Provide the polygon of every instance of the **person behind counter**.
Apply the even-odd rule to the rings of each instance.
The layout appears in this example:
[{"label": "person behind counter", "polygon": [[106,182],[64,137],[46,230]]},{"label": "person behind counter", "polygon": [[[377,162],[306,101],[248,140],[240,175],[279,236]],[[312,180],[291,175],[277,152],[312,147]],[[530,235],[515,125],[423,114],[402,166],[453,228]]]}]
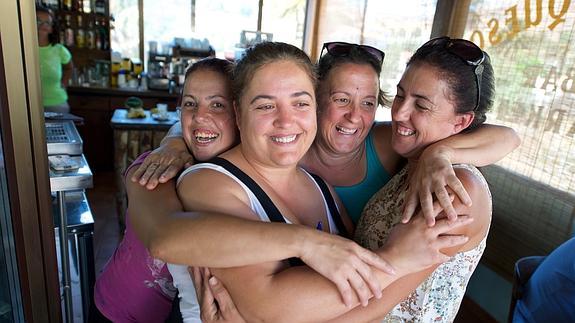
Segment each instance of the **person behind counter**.
[{"label": "person behind counter", "polygon": [[51,10],[42,6],[36,6],[36,13],[39,49],[40,71],[43,107],[45,112],[51,112],[68,113],[70,109],[67,101],[68,97],[66,92],[66,88],[71,77],[73,67],[72,56],[68,49],[62,45],[58,43],[57,28],[55,17]]}]

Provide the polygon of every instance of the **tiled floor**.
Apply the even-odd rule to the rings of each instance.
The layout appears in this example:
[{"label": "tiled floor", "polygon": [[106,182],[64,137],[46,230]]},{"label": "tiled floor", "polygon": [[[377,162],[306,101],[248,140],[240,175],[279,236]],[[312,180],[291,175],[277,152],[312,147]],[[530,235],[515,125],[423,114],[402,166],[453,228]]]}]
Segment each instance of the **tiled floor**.
[{"label": "tiled floor", "polygon": [[[98,276],[103,267],[113,253],[121,237],[117,220],[115,200],[116,188],[115,178],[113,172],[98,172],[94,174],[94,188],[87,191],[87,195],[95,222],[94,231],[94,251],[96,276]],[[458,315],[455,320],[456,323],[466,323],[470,322],[487,323],[492,323],[497,322],[487,313],[475,303],[466,297],[463,301]]]}]

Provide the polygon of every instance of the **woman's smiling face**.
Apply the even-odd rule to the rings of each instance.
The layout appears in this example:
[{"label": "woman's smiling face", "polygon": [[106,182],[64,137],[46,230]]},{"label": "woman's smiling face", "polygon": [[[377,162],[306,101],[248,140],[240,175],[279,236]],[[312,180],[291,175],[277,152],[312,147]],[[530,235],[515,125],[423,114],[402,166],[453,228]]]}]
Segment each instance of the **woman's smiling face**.
[{"label": "woman's smiling face", "polygon": [[312,144],[316,134],[317,128],[315,95],[313,83],[308,74],[299,65],[289,60],[278,60],[261,67],[255,73],[240,100],[240,105],[237,110],[242,146],[245,155],[250,157],[257,163],[274,167],[293,166],[298,163]]},{"label": "woman's smiling face", "polygon": [[196,160],[203,161],[210,159],[229,149],[237,142],[237,128],[235,122],[230,81],[227,77],[220,73],[204,68],[193,72],[186,80],[182,96],[181,109],[181,119],[183,136],[186,143]]},{"label": "woman's smiling face", "polygon": [[379,83],[378,76],[372,67],[366,64],[346,63],[335,67],[329,73],[326,79],[321,82],[318,96],[320,104],[319,123],[319,132],[318,143],[327,150],[337,154],[342,153],[350,153],[360,148],[367,136],[374,122],[376,110],[378,105]]},{"label": "woman's smiling face", "polygon": [[467,125],[463,122],[464,114],[455,114],[455,107],[450,100],[451,92],[446,81],[440,78],[441,72],[436,68],[424,63],[415,63],[408,66],[397,87],[397,94],[392,105],[392,141],[393,149],[399,154],[405,157],[417,157],[428,145],[457,133],[464,129]]}]

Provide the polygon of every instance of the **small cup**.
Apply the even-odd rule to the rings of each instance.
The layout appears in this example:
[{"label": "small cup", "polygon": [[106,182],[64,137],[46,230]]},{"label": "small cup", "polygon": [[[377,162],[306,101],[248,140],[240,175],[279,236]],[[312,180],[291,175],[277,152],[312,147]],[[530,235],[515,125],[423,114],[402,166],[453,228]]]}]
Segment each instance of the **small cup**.
[{"label": "small cup", "polygon": [[168,117],[167,104],[163,103],[159,103],[156,105],[157,111],[157,113],[160,118],[166,118]]}]

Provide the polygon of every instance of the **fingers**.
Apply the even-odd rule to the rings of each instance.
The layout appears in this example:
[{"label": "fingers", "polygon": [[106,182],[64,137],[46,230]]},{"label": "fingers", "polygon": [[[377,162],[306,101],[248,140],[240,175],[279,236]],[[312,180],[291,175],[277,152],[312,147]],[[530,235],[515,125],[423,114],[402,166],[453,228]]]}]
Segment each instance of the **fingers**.
[{"label": "fingers", "polygon": [[368,305],[369,299],[372,295],[370,290],[360,275],[356,272],[353,274],[348,278],[348,280],[351,286],[355,292],[362,306],[364,306],[364,307]]},{"label": "fingers", "polygon": [[409,189],[406,194],[405,204],[404,206],[401,223],[408,223],[411,218],[413,214],[414,214],[418,204],[418,198],[416,192],[415,192],[410,189]]},{"label": "fingers", "polygon": [[369,265],[362,263],[362,265],[358,266],[356,270],[359,274],[361,279],[367,284],[367,288],[369,288],[369,293],[368,298],[373,294],[377,299],[381,298],[381,286],[379,280]]},{"label": "fingers", "polygon": [[439,250],[458,246],[465,244],[469,239],[470,238],[464,235],[446,235],[438,237],[437,246]]},{"label": "fingers", "polygon": [[471,206],[472,205],[472,201],[469,195],[464,186],[458,178],[454,175],[455,176],[450,177],[447,184],[459,198],[461,202],[467,206]]},{"label": "fingers", "polygon": [[422,190],[419,194],[420,199],[421,209],[426,219],[427,225],[431,227],[435,224],[435,220],[433,204],[433,199],[430,191],[428,190]]},{"label": "fingers", "polygon": [[201,299],[198,294],[198,298],[200,307],[201,322],[216,322],[219,315],[219,309],[212,292],[209,286],[208,279],[209,277],[202,273],[203,279],[201,287],[198,289],[201,289]]},{"label": "fingers", "polygon": [[342,297],[342,300],[345,305],[349,308],[351,308],[353,304],[352,297],[352,290],[350,285],[348,281],[346,280],[337,280],[339,281],[334,281],[339,292]]},{"label": "fingers", "polygon": [[141,177],[147,168],[149,163],[147,162],[147,158],[134,172],[131,178],[131,181],[135,183],[139,181]]},{"label": "fingers", "polygon": [[179,165],[169,165],[163,172],[160,176],[159,178],[159,182],[161,183],[165,183],[176,176],[181,168]]},{"label": "fingers", "polygon": [[433,234],[438,236],[446,233],[452,230],[466,225],[471,223],[474,219],[472,217],[464,215],[459,215],[455,221],[449,221],[448,219],[444,219],[438,220],[436,224],[433,229]]},{"label": "fingers", "polygon": [[453,206],[452,202],[453,200],[450,196],[447,190],[444,185],[439,185],[439,186],[435,188],[435,193],[437,200],[437,201],[441,207],[441,208],[445,213],[450,221],[454,221],[457,217],[457,214]]},{"label": "fingers", "polygon": [[162,163],[156,165],[156,167],[151,175],[148,179],[148,183],[146,184],[146,188],[150,190],[153,190],[159,183],[159,178],[161,174],[165,171],[168,166]]},{"label": "fingers", "polygon": [[395,275],[395,268],[385,260],[375,253],[366,249],[362,248],[359,254],[360,259],[369,265],[373,266],[378,269],[391,275]]},{"label": "fingers", "polygon": [[198,298],[201,299],[201,295],[202,295],[201,291],[203,284],[203,278],[201,273],[201,269],[197,267],[188,267],[188,272],[189,272],[195,287],[196,295],[198,295]]},{"label": "fingers", "polygon": [[222,316],[224,320],[232,320],[236,321],[240,315],[228,291],[215,276],[211,276],[208,281],[210,292],[216,300],[220,310]]}]

